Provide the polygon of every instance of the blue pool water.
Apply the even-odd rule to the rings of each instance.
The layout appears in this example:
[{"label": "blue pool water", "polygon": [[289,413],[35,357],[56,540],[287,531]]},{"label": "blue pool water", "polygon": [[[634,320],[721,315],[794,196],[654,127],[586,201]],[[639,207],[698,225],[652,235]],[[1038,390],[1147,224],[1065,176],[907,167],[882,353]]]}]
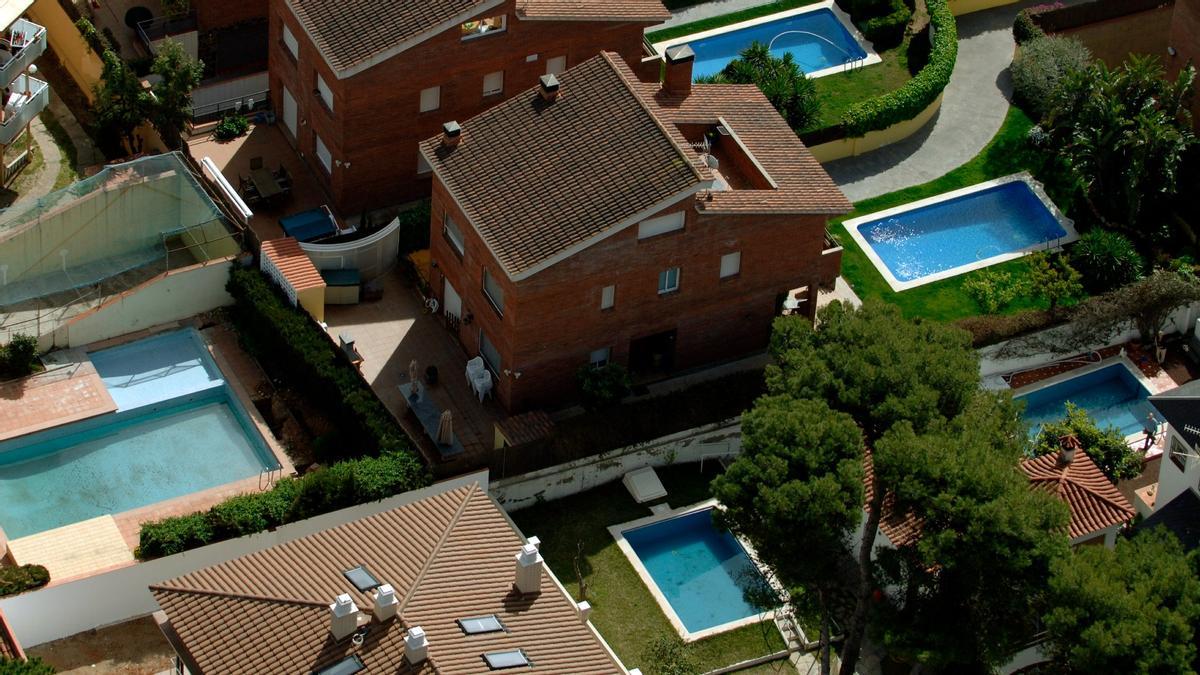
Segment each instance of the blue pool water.
[{"label": "blue pool water", "polygon": [[1052,212],[1044,205],[1026,182],[1018,180],[884,218],[858,224],[858,231],[898,281],[910,281],[969,264],[994,256],[1018,251],[1067,236],[1067,232]]},{"label": "blue pool water", "polygon": [[1027,404],[1022,417],[1031,425],[1030,434],[1033,438],[1041,424],[1058,420],[1065,416],[1066,402],[1069,401],[1086,410],[1101,428],[1116,427],[1126,436],[1141,432],[1151,410],[1148,398],[1151,394],[1123,363],[1115,363],[1098,369],[1016,397]]},{"label": "blue pool water", "polygon": [[280,466],[225,382],[194,331],[188,330],[148,339],[94,354],[97,369],[120,408],[117,412],[0,442],[0,527],[13,539],[106,514],[117,513],[250,477]]},{"label": "blue pool water", "polygon": [[749,585],[762,584],[764,580],[738,541],[730,533],[717,530],[712,520],[711,508],[622,532],[625,538],[689,632],[696,632],[759,614],[762,610],[748,603],[744,597],[743,588]]},{"label": "blue pool water", "polygon": [[[715,74],[720,71],[743,50],[756,41],[768,45],[778,35],[770,52],[779,58],[789,52],[803,71],[810,73],[867,57],[867,53],[830,9],[823,8],[817,10],[688,42],[695,54],[692,74],[696,77]],[[803,31],[803,33],[780,34],[786,31]]]}]

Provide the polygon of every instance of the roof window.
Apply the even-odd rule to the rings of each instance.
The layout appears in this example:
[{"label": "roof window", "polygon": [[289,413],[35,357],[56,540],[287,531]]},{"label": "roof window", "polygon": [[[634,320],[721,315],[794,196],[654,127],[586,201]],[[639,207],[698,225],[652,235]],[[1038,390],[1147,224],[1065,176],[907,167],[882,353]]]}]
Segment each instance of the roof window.
[{"label": "roof window", "polygon": [[459,619],[457,622],[464,633],[470,635],[497,632],[506,630],[504,626],[496,615],[491,615]]},{"label": "roof window", "polygon": [[365,670],[366,666],[358,655],[351,655],[321,669],[313,671],[313,675],[354,675]]},{"label": "roof window", "polygon": [[363,564],[343,572],[345,578],[351,582],[358,591],[365,593],[382,585],[382,582],[375,577]]},{"label": "roof window", "polygon": [[497,670],[524,667],[532,667],[531,663],[521,649],[508,650],[484,653],[483,658],[491,670]]}]

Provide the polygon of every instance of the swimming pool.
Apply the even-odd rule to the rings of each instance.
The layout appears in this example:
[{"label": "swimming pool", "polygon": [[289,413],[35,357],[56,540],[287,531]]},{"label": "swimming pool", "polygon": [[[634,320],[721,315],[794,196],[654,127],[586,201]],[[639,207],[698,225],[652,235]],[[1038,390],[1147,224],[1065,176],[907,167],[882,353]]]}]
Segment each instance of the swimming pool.
[{"label": "swimming pool", "polygon": [[849,19],[832,1],[828,1],[666,41],[655,45],[656,51],[661,54],[669,47],[686,44],[694,51],[693,76],[697,78],[718,73],[743,50],[756,41],[770,46],[772,55],[779,57],[788,52],[808,77],[817,77],[842,71],[847,67],[873,64],[881,60],[857,33]]},{"label": "swimming pool", "polygon": [[1152,408],[1147,400],[1151,393],[1144,383],[1134,374],[1132,365],[1122,358],[1096,367],[1068,373],[1022,389],[1015,398],[1027,404],[1022,416],[1030,425],[1030,438],[1035,437],[1042,424],[1059,420],[1065,416],[1067,400],[1087,411],[1100,428],[1115,427],[1125,436],[1140,433]]},{"label": "swimming pool", "polygon": [[709,506],[684,514],[633,527],[618,526],[614,534],[627,545],[627,554],[651,587],[667,615],[683,629],[685,639],[694,639],[756,621],[765,610],[747,601],[743,589],[766,584],[765,580],[738,540],[729,533],[718,529],[712,521],[713,507]]},{"label": "swimming pool", "polygon": [[1032,177],[1025,172],[846,221],[844,226],[896,292],[1016,258],[1032,251],[1060,246],[1078,238],[1071,221],[1064,217]]},{"label": "swimming pool", "polygon": [[227,384],[196,332],[191,329],[162,335],[92,354],[93,362],[120,409],[116,412],[0,442],[0,526],[10,538],[19,538],[102,515],[114,514],[250,477],[281,466]]}]

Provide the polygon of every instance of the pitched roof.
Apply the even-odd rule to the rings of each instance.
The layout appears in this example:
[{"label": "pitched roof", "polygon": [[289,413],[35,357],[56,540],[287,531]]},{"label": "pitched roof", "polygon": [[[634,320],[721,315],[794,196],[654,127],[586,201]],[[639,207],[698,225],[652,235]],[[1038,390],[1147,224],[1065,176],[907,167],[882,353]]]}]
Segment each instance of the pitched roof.
[{"label": "pitched roof", "polygon": [[516,278],[549,259],[604,233],[612,233],[618,223],[654,207],[670,197],[699,189],[712,176],[693,153],[683,150],[687,143],[679,132],[660,123],[630,85],[633,73],[614,55],[603,53],[559,75],[561,92],[556,102],[543,101],[536,86],[463,123],[460,144],[453,149],[442,146],[439,136],[422,142],[422,152],[508,274]]},{"label": "pitched roof", "polygon": [[294,291],[298,292],[312,288],[326,286],[325,281],[311,260],[303,250],[297,240],[291,237],[286,237],[277,239],[264,241],[261,245],[261,255],[270,259]]},{"label": "pitched roof", "polygon": [[[310,672],[357,653],[371,673],[454,673],[483,671],[483,652],[519,648],[549,672],[600,673],[622,672],[621,666],[578,615],[575,604],[548,573],[543,574],[540,594],[523,596],[513,592],[514,556],[524,542],[494,502],[476,485],[462,487],[179,577],[150,588],[169,619],[168,636],[203,673]],[[330,633],[329,605],[338,594],[349,593],[361,610],[371,607],[371,599],[344,579],[342,571],[364,564],[378,580],[392,585],[401,604],[398,618],[385,624],[372,622],[361,647],[347,639],[335,643]],[[404,632],[418,624],[427,632],[430,658],[411,669],[404,658]],[[459,618],[496,614],[507,629],[503,632],[466,636],[455,621]]]},{"label": "pitched roof", "polygon": [[1128,501],[1086,453],[1077,451],[1069,464],[1061,462],[1059,452],[1021,461],[1021,469],[1029,478],[1032,488],[1055,495],[1069,507],[1071,513],[1069,536],[1073,539],[1091,534],[1111,526],[1129,521],[1137,514]]},{"label": "pitched roof", "polygon": [[664,207],[672,198],[682,199],[709,186],[715,175],[684,136],[678,125],[727,123],[776,184],[773,188],[717,191],[690,198],[706,213],[838,214],[848,212],[852,206],[756,86],[695,85],[687,98],[662,94],[659,83],[641,83],[616,55],[603,53],[561,74],[558,100],[545,103],[536,86],[462,124],[461,141],[455,148],[445,148],[437,137],[422,142],[423,154],[508,274],[518,280]]},{"label": "pitched roof", "polygon": [[659,0],[517,0],[517,14],[523,18],[534,20],[618,20],[642,22],[660,22],[671,18],[671,14]]},{"label": "pitched roof", "polygon": [[[902,548],[916,543],[920,538],[924,520],[910,509],[898,511],[894,494],[888,493],[884,498],[879,528],[896,548]],[[864,503],[869,506],[873,500],[874,488],[873,454],[868,448],[864,453]]]},{"label": "pitched roof", "polygon": [[1163,416],[1168,424],[1194,448],[1200,448],[1200,380],[1194,380],[1186,384],[1156,395],[1149,397],[1149,401]]},{"label": "pitched roof", "polygon": [[1193,489],[1186,489],[1179,495],[1158,509],[1150,516],[1136,525],[1134,529],[1139,532],[1149,530],[1160,526],[1165,527],[1178,538],[1186,550],[1190,551],[1200,547],[1200,498]]}]

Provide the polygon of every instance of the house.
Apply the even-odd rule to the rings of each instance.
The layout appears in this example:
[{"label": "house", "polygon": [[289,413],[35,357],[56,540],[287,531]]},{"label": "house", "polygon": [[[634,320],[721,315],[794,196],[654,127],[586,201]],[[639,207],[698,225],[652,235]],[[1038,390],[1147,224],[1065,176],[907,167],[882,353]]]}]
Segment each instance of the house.
[{"label": "house", "polygon": [[1165,424],[1163,446],[1165,450],[1159,465],[1158,483],[1147,500],[1153,511],[1140,525],[1141,529],[1165,524],[1192,548],[1200,542],[1200,469],[1200,380],[1194,380],[1186,384],[1148,398]]},{"label": "house", "polygon": [[692,85],[692,51],[685,46],[668,52],[663,83],[639,81],[618,53],[604,52],[467,121],[447,123],[441,136],[424,141],[421,152],[434,171],[431,224],[432,289],[449,324],[469,353],[481,355],[495,379],[496,397],[510,411],[558,404],[576,394],[575,374],[581,367],[618,362],[645,379],[765,349],[772,321],[792,289],[806,287],[807,314],[813,315],[817,286],[832,284],[839,272],[841,250],[826,232],[827,218],[851,210],[849,202],[755,85]]},{"label": "house", "polygon": [[269,88],[272,102],[287,135],[318,176],[342,213],[353,214],[428,195],[429,169],[418,156],[417,142],[436,133],[445,120],[468,118],[533,85],[542,74],[559,73],[607,48],[634,65],[642,59],[644,29],[671,16],[658,0],[437,0],[376,2],[329,0],[270,0]]},{"label": "house", "polygon": [[1117,533],[1137,514],[1131,504],[1085,452],[1075,437],[1065,437],[1062,452],[1023,460],[1020,468],[1029,478],[1031,488],[1052,494],[1070,508],[1069,538],[1071,546],[1101,544],[1109,548],[1115,547]]},{"label": "house", "polygon": [[547,673],[628,673],[588,620],[590,605],[574,602],[544,563],[537,538],[524,538],[496,503],[474,482],[213,566],[150,587],[162,611],[154,616],[188,673],[230,675],[272,673],[465,673],[534,665]]},{"label": "house", "polygon": [[0,8],[0,26],[4,27],[0,34],[0,87],[3,91],[0,101],[0,185],[6,185],[30,160],[29,150],[32,138],[29,132],[30,123],[49,105],[50,88],[46,82],[35,77],[37,70],[33,63],[47,50],[47,29],[20,16],[33,4],[31,0],[4,3]]}]

